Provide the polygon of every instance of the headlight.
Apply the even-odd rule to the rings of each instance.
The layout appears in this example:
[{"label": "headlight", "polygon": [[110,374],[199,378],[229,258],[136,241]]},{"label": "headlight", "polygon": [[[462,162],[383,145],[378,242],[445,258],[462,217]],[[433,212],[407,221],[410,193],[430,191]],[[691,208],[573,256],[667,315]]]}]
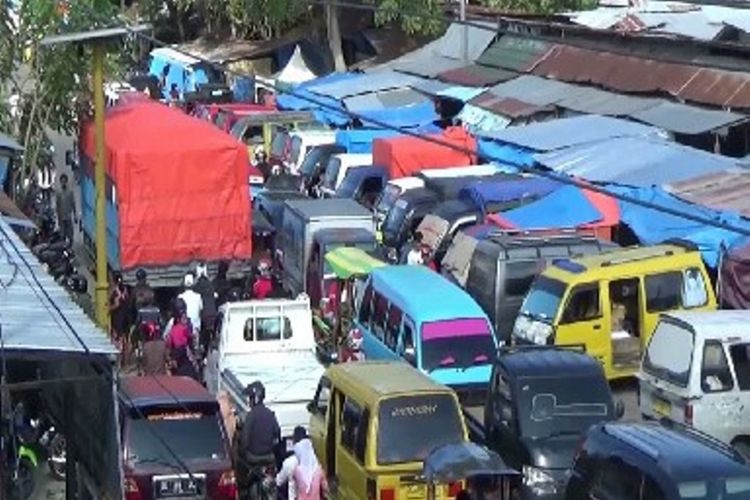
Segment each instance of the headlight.
[{"label": "headlight", "polygon": [[549,495],[556,494],[557,490],[554,478],[547,472],[541,469],[531,466],[523,465],[523,482],[525,486],[532,490],[535,495]]},{"label": "headlight", "polygon": [[527,332],[531,322],[529,318],[523,315],[519,315],[516,319],[513,329],[512,334],[514,337],[527,338]]},{"label": "headlight", "polygon": [[543,345],[547,344],[547,340],[553,332],[553,329],[551,325],[538,321],[533,321],[530,326],[527,332],[528,337],[534,344]]}]

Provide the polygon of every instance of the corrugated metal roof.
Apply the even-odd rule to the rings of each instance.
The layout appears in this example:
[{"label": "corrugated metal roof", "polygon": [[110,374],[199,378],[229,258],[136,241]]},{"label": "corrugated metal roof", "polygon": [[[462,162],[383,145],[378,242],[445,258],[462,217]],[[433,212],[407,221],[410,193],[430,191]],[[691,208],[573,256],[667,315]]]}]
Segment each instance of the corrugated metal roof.
[{"label": "corrugated metal roof", "polygon": [[517,77],[518,73],[512,71],[499,68],[492,68],[478,64],[474,64],[456,69],[443,72],[437,75],[440,80],[461,85],[480,87],[492,85]]},{"label": "corrugated metal roof", "polygon": [[93,354],[117,355],[117,350],[108,339],[107,335],[92,322],[72,300],[68,293],[49,276],[36,258],[4,221],[0,218],[0,299],[0,323],[2,327],[4,348],[10,350],[29,350],[50,352],[84,353],[85,349],[77,340],[73,333],[74,330]]},{"label": "corrugated metal roof", "polygon": [[477,63],[490,67],[501,68],[519,72],[524,72],[529,70],[532,64],[546,53],[550,49],[551,44],[543,41],[520,37],[512,35],[505,35],[492,45],[477,59]]},{"label": "corrugated metal roof", "polygon": [[644,187],[674,183],[710,173],[718,172],[736,166],[738,162],[729,158],[688,147],[653,136],[616,137],[605,141],[592,142],[551,152],[534,155],[535,161],[557,172],[579,177],[595,182],[610,182]]},{"label": "corrugated metal roof", "polygon": [[731,211],[746,216],[750,216],[750,174],[750,170],[742,168],[735,168],[694,178],[665,186],[666,190],[687,201],[719,210]]},{"label": "corrugated metal roof", "polygon": [[548,106],[556,103],[564,98],[571,97],[579,87],[570,86],[564,83],[537,77],[532,75],[522,75],[515,79],[504,82],[494,86],[489,89],[490,93],[502,98],[508,98],[520,100],[527,103],[539,106]]},{"label": "corrugated metal roof", "polygon": [[16,141],[11,137],[7,135],[0,133],[0,149],[8,149],[12,150],[19,151],[23,150],[23,147]]},{"label": "corrugated metal roof", "polygon": [[656,136],[660,133],[656,128],[625,120],[594,115],[583,115],[578,117],[565,118],[497,131],[487,133],[483,136],[499,141],[524,147],[538,151],[551,151],[563,148],[621,137],[633,137]]},{"label": "corrugated metal roof", "polygon": [[431,79],[422,79],[420,78],[411,84],[411,88],[415,89],[426,94],[433,95],[437,95],[441,92],[453,86],[451,84],[437,80]]},{"label": "corrugated metal roof", "polygon": [[470,104],[493,112],[504,116],[513,119],[530,116],[543,112],[553,112],[554,108],[551,106],[538,105],[530,103],[514,98],[497,96],[490,92],[486,92],[471,100]]},{"label": "corrugated metal roof", "polygon": [[403,107],[425,102],[429,100],[426,96],[410,88],[400,88],[359,95],[343,99],[343,102],[347,109],[355,113],[363,111]]},{"label": "corrugated metal roof", "polygon": [[489,131],[503,129],[510,125],[511,120],[492,112],[470,104],[466,104],[457,116],[470,131],[475,134],[481,131]]},{"label": "corrugated metal roof", "polygon": [[430,54],[422,58],[406,61],[398,64],[393,67],[400,72],[430,78],[434,78],[441,73],[462,67],[467,64],[461,60],[449,58],[434,54]]},{"label": "corrugated metal roof", "polygon": [[747,116],[735,113],[717,110],[709,110],[672,102],[662,101],[655,106],[633,113],[632,117],[640,121],[674,132],[684,134],[700,134],[748,120]]},{"label": "corrugated metal roof", "polygon": [[625,92],[667,93],[683,100],[715,106],[731,108],[750,108],[750,73],[742,72],[734,72],[682,64],[667,63],[631,56],[626,56],[558,44],[536,62],[532,71],[533,74],[568,82],[584,82],[602,86],[609,89]]},{"label": "corrugated metal roof", "polygon": [[307,90],[319,95],[331,97],[335,99],[343,99],[347,97],[385,90],[407,87],[418,78],[391,70],[386,71],[362,74],[357,77],[309,87]]},{"label": "corrugated metal roof", "polygon": [[[468,42],[468,57],[472,62],[482,55],[495,38],[497,32],[495,24],[483,22],[473,22],[471,25],[452,23],[440,40],[440,43],[436,51],[438,55],[459,60],[463,57],[461,45],[465,30]],[[481,25],[488,29],[483,29],[479,27]]]}]

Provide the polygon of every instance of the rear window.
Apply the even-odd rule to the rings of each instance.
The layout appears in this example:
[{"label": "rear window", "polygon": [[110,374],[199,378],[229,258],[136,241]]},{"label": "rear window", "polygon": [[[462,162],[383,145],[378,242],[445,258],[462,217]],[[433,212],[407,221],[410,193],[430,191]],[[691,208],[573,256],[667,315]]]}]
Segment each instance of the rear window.
[{"label": "rear window", "polygon": [[721,479],[692,481],[679,483],[678,488],[681,500],[742,500],[750,498],[750,476]]},{"label": "rear window", "polygon": [[694,333],[673,321],[661,320],[657,326],[646,351],[643,361],[643,369],[648,373],[666,380],[682,387],[687,387],[689,379],[694,343]]},{"label": "rear window", "polygon": [[145,418],[132,418],[128,420],[126,431],[127,447],[127,460],[131,465],[148,464],[174,465],[179,468],[179,462],[175,459],[174,454],[183,462],[196,460],[213,461],[222,461],[227,459],[226,449],[217,411],[198,411],[191,413],[187,411],[177,411],[173,410],[148,413]]},{"label": "rear window", "polygon": [[301,153],[302,143],[302,139],[298,136],[296,136],[291,139],[291,143],[289,159],[291,163],[296,164],[298,160]]},{"label": "rear window", "polygon": [[484,311],[491,317],[495,316],[496,293],[497,259],[497,254],[492,252],[487,252],[481,243],[474,251],[466,283],[466,288]]},{"label": "rear window", "polygon": [[378,464],[383,465],[423,461],[432,450],[442,445],[464,441],[463,425],[455,399],[449,394],[435,394],[431,395],[408,396],[392,398],[381,402],[379,411],[377,455]]},{"label": "rear window", "polygon": [[550,321],[555,318],[567,285],[563,282],[540,275],[535,281],[525,299],[521,308],[522,313],[535,319]]},{"label": "rear window", "polygon": [[288,137],[288,133],[279,130],[276,134],[272,142],[271,147],[271,156],[278,158],[282,157],[286,148]]}]

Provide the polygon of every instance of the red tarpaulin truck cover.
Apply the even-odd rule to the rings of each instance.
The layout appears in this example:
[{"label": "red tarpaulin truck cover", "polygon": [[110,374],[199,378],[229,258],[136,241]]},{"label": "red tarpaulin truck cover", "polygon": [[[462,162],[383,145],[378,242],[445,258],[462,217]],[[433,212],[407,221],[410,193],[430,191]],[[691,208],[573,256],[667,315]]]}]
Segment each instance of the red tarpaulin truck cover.
[{"label": "red tarpaulin truck cover", "polygon": [[[132,102],[114,107],[107,112],[105,130],[107,175],[117,190],[115,198],[119,221],[120,264],[124,270],[140,266],[158,266],[188,263],[195,260],[246,259],[251,256],[251,218],[248,183],[248,149],[209,123],[190,117],[179,111],[155,102]],[[93,123],[87,123],[82,134],[83,151],[89,159],[95,158]]]},{"label": "red tarpaulin truck cover", "polygon": [[460,127],[451,127],[440,133],[426,136],[472,152],[471,154],[454,149],[447,146],[409,136],[400,136],[389,138],[378,138],[373,141],[373,164],[384,166],[388,171],[391,179],[413,175],[425,169],[444,168],[475,164],[477,147],[476,139]]}]

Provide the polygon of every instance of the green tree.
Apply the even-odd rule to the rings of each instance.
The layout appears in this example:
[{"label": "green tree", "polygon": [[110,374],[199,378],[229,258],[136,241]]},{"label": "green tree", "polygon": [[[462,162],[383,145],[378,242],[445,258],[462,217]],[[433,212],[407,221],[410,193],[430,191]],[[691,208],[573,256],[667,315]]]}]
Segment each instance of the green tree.
[{"label": "green tree", "polygon": [[[4,2],[2,27],[9,36],[3,36],[0,45],[0,94],[2,98],[0,118],[4,117],[3,130],[14,135],[25,148],[21,173],[23,177],[30,175],[36,167],[46,140],[47,130],[50,129],[73,135],[78,130],[79,118],[87,109],[89,94],[90,55],[78,45],[64,44],[43,47],[39,44],[45,36],[105,27],[117,23],[116,8],[109,0],[22,0],[14,11],[8,2]],[[118,67],[117,57],[108,61],[110,70]]]}]

